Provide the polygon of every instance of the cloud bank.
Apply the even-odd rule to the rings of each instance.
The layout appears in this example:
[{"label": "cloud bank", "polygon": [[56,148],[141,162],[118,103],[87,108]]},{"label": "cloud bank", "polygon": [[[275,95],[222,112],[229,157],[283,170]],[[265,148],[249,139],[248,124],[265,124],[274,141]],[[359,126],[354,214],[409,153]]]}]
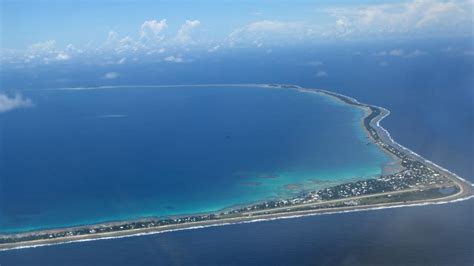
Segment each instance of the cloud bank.
[{"label": "cloud bank", "polygon": [[398,34],[421,33],[425,34],[436,33],[469,32],[473,22],[472,12],[474,5],[473,0],[449,0],[445,1],[435,0],[416,0],[408,2],[357,6],[333,8],[327,10],[336,20],[335,28],[340,35],[345,35],[382,36],[388,34]]},{"label": "cloud bank", "polygon": [[[136,61],[143,56],[156,55],[161,60],[178,63],[191,60],[183,60],[187,52],[199,49],[211,53],[216,51],[241,47],[261,47],[268,50],[270,45],[281,46],[292,44],[313,44],[323,41],[397,39],[407,38],[472,36],[474,0],[402,0],[383,4],[359,4],[350,2],[343,5],[328,4],[324,6],[315,5],[314,9],[308,8],[308,14],[291,19],[282,20],[273,18],[266,18],[262,15],[240,24],[233,24],[217,34],[216,29],[221,25],[207,25],[205,17],[196,19],[187,19],[176,25],[169,25],[167,18],[157,18],[149,19],[137,24],[134,32],[124,35],[111,31],[104,35],[101,44],[91,45],[79,50],[70,44],[62,49],[58,48],[55,40],[48,40],[32,44],[26,50],[0,49],[0,60],[6,63],[10,62],[32,64],[67,63],[76,59],[93,61],[99,58],[101,64],[123,64]],[[426,55],[425,51],[417,50],[412,52],[395,49],[391,51],[382,51],[377,55],[410,58]]]}]

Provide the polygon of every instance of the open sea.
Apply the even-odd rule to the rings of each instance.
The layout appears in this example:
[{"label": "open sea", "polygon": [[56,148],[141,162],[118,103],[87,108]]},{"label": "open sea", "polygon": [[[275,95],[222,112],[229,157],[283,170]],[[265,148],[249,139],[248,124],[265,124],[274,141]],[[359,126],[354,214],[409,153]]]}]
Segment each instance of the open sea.
[{"label": "open sea", "polygon": [[[327,89],[352,96],[364,102],[388,108],[392,114],[381,123],[398,142],[440,165],[473,182],[474,96],[473,57],[440,53],[440,47],[424,47],[428,54],[419,58],[388,58],[380,65],[381,58],[359,55],[369,48],[361,44],[351,44],[350,48],[339,47],[273,51],[264,55],[248,52],[237,55],[222,54],[170,67],[152,63],[128,66],[45,69],[33,75],[29,70],[2,70],[2,86],[9,89],[22,88],[22,94],[34,102],[36,106],[3,114],[0,118],[1,147],[0,210],[0,228],[2,232],[129,218],[138,215],[165,215],[205,211],[262,199],[291,195],[313,187],[358,177],[378,174],[389,159],[367,142],[359,126],[360,111],[320,96],[287,90],[229,87],[129,88],[94,90],[38,90],[49,88],[107,85],[141,85],[219,83],[287,83]],[[105,240],[0,252],[1,265],[363,265],[474,265],[474,200],[459,203],[328,215],[217,227],[111,240]],[[97,80],[105,70],[120,72],[122,78],[114,81]],[[304,64],[311,60],[321,61],[328,75],[323,78],[317,76],[314,64]],[[418,43],[396,44],[407,49],[418,47]],[[381,50],[388,44],[377,44]]]}]

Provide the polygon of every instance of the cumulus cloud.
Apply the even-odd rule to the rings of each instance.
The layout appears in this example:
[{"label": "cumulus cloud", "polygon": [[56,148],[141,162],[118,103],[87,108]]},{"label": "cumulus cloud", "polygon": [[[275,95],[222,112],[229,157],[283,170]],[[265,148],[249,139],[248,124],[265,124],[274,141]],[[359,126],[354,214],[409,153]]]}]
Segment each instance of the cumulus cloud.
[{"label": "cumulus cloud", "polygon": [[389,33],[399,33],[422,32],[426,33],[443,31],[446,32],[463,30],[464,31],[469,30],[472,26],[473,19],[472,12],[474,5],[472,0],[449,0],[445,1],[433,0],[414,0],[409,2],[356,6],[333,8],[328,9],[329,14],[336,18],[335,27],[343,27],[346,33],[355,34],[370,34],[381,35]]},{"label": "cumulus cloud", "polygon": [[191,34],[193,30],[200,26],[200,21],[196,20],[186,20],[184,24],[180,27],[176,36],[176,40],[180,43],[187,43],[191,41]]},{"label": "cumulus cloud", "polygon": [[34,43],[28,47],[25,54],[25,58],[26,62],[29,62],[37,60],[42,60],[46,62],[50,61],[55,58],[57,57],[56,45],[56,41],[54,40],[49,40],[47,41]]},{"label": "cumulus cloud", "polygon": [[108,34],[107,40],[104,46],[105,49],[114,51],[117,53],[125,53],[134,52],[138,51],[141,47],[141,45],[139,42],[128,36],[122,37],[118,36],[120,35],[114,31],[110,31]]},{"label": "cumulus cloud", "polygon": [[77,48],[73,45],[72,44],[68,44],[66,47],[65,52],[72,53],[80,53],[84,52],[82,50]]},{"label": "cumulus cloud", "polygon": [[140,37],[141,39],[148,38],[154,40],[162,40],[164,37],[160,34],[168,27],[167,20],[163,19],[159,21],[155,20],[150,20],[146,21],[141,25],[140,30]]},{"label": "cumulus cloud", "polygon": [[28,47],[25,53],[25,62],[32,62],[39,61],[45,63],[49,63],[55,61],[65,61],[71,59],[71,54],[77,53],[82,53],[82,51],[76,48],[70,44],[66,46],[66,48],[62,50],[57,48],[55,39],[42,42],[34,43]]},{"label": "cumulus cloud", "polygon": [[289,22],[270,20],[257,21],[236,29],[229,34],[228,40],[231,45],[241,43],[251,43],[260,46],[267,41],[302,41],[339,38],[374,38],[392,36],[403,34],[424,34],[428,35],[439,34],[467,34],[472,33],[473,16],[471,12],[474,8],[474,1],[470,0],[411,0],[413,1],[384,4],[362,5],[354,4],[336,7],[330,7],[321,10],[321,16],[328,18],[318,22],[308,19],[300,21]]},{"label": "cumulus cloud", "polygon": [[55,51],[56,47],[56,41],[54,40],[49,40],[47,41],[34,43],[28,47],[27,52],[31,54],[47,54],[52,53]]},{"label": "cumulus cloud", "polygon": [[9,96],[4,94],[0,94],[0,113],[10,111],[14,109],[29,107],[33,106],[33,104],[30,99],[24,98],[21,94],[17,94],[13,97],[9,97]]},{"label": "cumulus cloud", "polygon": [[118,78],[120,75],[119,73],[115,72],[110,72],[106,73],[103,77],[103,79],[107,79],[109,80]]},{"label": "cumulus cloud", "polygon": [[[49,40],[33,44],[26,49],[15,53],[0,51],[0,59],[7,58],[12,61],[28,63],[46,63],[71,60],[79,58],[79,54],[87,56],[97,52],[109,57],[101,61],[113,64],[122,64],[126,62],[120,58],[127,58],[127,62],[139,61],[140,55],[157,55],[165,51],[171,51],[175,54],[186,54],[187,44],[201,44],[210,53],[228,46],[253,46],[268,49],[271,44],[284,45],[302,42],[309,45],[314,41],[329,40],[341,38],[349,39],[354,38],[372,39],[381,38],[440,36],[472,36],[474,0],[407,0],[383,4],[327,4],[327,8],[318,8],[317,15],[312,17],[302,16],[295,21],[263,20],[254,17],[256,21],[236,27],[223,38],[210,41],[195,36],[201,25],[200,20],[187,20],[180,26],[175,34],[167,34],[168,24],[167,19],[151,19],[136,25],[136,32],[128,36],[123,36],[114,31],[109,32],[106,42],[97,49],[91,46],[82,50],[70,45],[63,49],[57,48],[55,40]],[[426,54],[426,52],[393,49],[372,54],[379,56],[418,57]],[[174,62],[182,62],[183,58],[179,56],[171,56],[165,61]],[[205,34],[204,30],[198,33]]]},{"label": "cumulus cloud", "polygon": [[142,23],[138,30],[138,36],[120,36],[117,32],[113,31],[109,32],[105,43],[102,47],[103,51],[110,52],[114,52],[118,54],[125,54],[141,52],[150,54],[158,50],[162,46],[165,39],[164,31],[168,28],[167,19],[162,19],[160,20],[147,20]]},{"label": "cumulus cloud", "polygon": [[131,37],[127,36],[119,40],[117,48],[118,48],[117,50],[118,52],[137,51],[140,47],[140,45],[134,40]]}]

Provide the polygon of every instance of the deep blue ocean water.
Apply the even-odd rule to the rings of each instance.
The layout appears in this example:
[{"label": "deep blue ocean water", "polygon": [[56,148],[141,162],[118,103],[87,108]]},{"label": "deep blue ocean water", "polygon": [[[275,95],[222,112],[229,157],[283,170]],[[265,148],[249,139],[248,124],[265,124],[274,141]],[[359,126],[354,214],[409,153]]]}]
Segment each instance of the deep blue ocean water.
[{"label": "deep blue ocean water", "polygon": [[[5,265],[243,265],[415,265],[474,265],[474,200],[453,204],[328,215],[194,230],[125,239],[99,241],[4,252],[0,253],[0,264]],[[294,83],[305,86],[324,88],[347,94],[365,102],[386,107],[392,111],[391,115],[382,123],[400,143],[473,182],[474,140],[474,94],[473,57],[447,54],[440,50],[454,43],[436,40],[431,42],[415,43],[343,44],[339,47],[275,51],[264,56],[256,52],[243,55],[220,55],[219,60],[197,61],[189,65],[177,65],[166,70],[158,65],[145,74],[138,66],[126,72],[118,67],[112,70],[127,73],[120,82],[154,84],[156,79],[165,84],[189,83],[252,82]],[[3,79],[3,85],[36,83],[41,87],[48,87],[47,81],[59,76],[65,77],[59,83],[68,86],[81,84],[74,80],[79,79],[90,85],[97,85],[98,70],[85,69],[76,72],[44,70],[42,78],[22,73],[29,79],[19,79],[20,74],[14,73]],[[380,58],[357,55],[396,47],[407,49],[422,48],[429,54],[416,59],[398,58]],[[320,60],[328,74],[327,78],[316,78],[316,67],[303,64],[312,60]],[[388,63],[384,66],[379,65],[382,60]]]}]

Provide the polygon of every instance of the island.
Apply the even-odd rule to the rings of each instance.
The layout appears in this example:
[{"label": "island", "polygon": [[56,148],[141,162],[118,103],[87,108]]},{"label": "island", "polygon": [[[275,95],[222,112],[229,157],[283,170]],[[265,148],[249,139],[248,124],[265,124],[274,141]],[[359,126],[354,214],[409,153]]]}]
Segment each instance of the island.
[{"label": "island", "polygon": [[151,218],[129,221],[121,221],[64,228],[7,234],[0,234],[0,250],[5,250],[93,240],[134,236],[214,226],[314,215],[409,206],[446,203],[469,199],[473,197],[473,185],[469,182],[453,173],[424,158],[394,141],[386,130],[380,125],[380,121],[390,114],[387,109],[372,105],[361,103],[355,99],[341,94],[325,90],[304,88],[296,85],[274,84],[264,84],[265,87],[275,89],[294,89],[304,93],[316,93],[328,96],[365,111],[365,115],[361,123],[370,141],[367,145],[377,145],[400,164],[400,169],[394,173],[383,175],[378,177],[341,184],[324,188],[291,198],[260,202],[245,206],[231,208],[215,212],[174,217],[158,218]]}]

